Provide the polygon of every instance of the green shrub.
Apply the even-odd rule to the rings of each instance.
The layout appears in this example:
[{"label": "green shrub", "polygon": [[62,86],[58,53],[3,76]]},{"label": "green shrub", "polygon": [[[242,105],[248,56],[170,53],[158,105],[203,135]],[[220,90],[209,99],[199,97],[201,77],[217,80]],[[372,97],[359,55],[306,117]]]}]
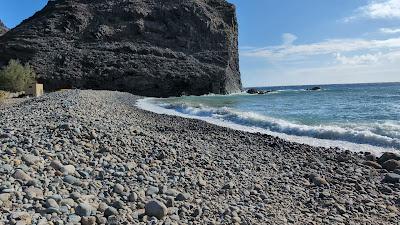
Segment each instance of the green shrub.
[{"label": "green shrub", "polygon": [[10,60],[9,64],[0,71],[0,89],[12,92],[16,92],[25,91],[28,87],[29,85],[35,81],[35,77],[36,75],[32,67],[28,64],[23,65],[17,60]]}]

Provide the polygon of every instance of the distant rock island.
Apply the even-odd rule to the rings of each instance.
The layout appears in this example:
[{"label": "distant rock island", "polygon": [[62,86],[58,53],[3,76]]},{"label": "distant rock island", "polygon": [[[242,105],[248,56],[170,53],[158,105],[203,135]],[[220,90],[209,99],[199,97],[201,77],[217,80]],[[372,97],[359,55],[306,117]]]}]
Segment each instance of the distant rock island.
[{"label": "distant rock island", "polygon": [[266,94],[273,92],[272,90],[264,90],[253,88],[251,88],[246,91],[248,94],[257,94],[261,95]]},{"label": "distant rock island", "polygon": [[0,36],[1,36],[7,32],[8,30],[8,29],[2,21],[0,19]]},{"label": "distant rock island", "polygon": [[177,96],[184,94],[199,95],[211,93],[224,94],[241,91],[238,50],[238,30],[235,7],[224,0],[187,0],[183,1],[169,0],[160,1],[146,0],[100,0],[94,1],[78,0],[49,1],[46,7],[4,35],[0,37],[0,66],[4,65],[11,59],[17,59],[31,64],[37,72],[39,81],[44,83],[46,89],[53,90],[64,88],[100,89],[124,91],[139,95],[160,97]]},{"label": "distant rock island", "polygon": [[315,87],[305,89],[308,91],[319,91],[323,88],[317,86]]}]

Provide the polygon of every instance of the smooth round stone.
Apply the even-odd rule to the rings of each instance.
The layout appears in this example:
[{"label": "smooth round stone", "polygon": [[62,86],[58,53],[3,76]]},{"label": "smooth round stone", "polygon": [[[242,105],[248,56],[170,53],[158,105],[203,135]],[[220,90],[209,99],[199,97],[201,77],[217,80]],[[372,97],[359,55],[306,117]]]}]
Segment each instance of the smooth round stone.
[{"label": "smooth round stone", "polygon": [[151,186],[147,189],[146,194],[146,195],[151,196],[157,194],[158,194],[159,190],[159,188],[157,187]]},{"label": "smooth round stone", "polygon": [[108,207],[104,212],[104,216],[107,217],[114,215],[118,215],[118,210],[113,207]]},{"label": "smooth round stone", "polygon": [[57,170],[61,170],[63,166],[61,162],[56,160],[53,160],[50,164],[50,166]]},{"label": "smooth round stone", "polygon": [[12,212],[10,215],[10,217],[11,219],[19,222],[19,224],[31,224],[32,218],[30,214],[26,212]]},{"label": "smooth round stone", "polygon": [[69,208],[66,206],[61,206],[59,209],[60,212],[64,213],[68,213],[69,212]]},{"label": "smooth round stone", "polygon": [[123,201],[119,200],[118,200],[113,203],[113,207],[115,207],[117,209],[122,209],[124,206],[125,205]]},{"label": "smooth round stone", "polygon": [[199,178],[198,181],[198,185],[202,187],[206,186],[207,184],[207,183],[203,178]]},{"label": "smooth round stone", "polygon": [[368,161],[364,162],[364,165],[366,165],[373,168],[378,169],[382,169],[382,166],[376,162],[372,161]]},{"label": "smooth round stone", "polygon": [[167,207],[161,202],[157,200],[152,200],[145,204],[145,214],[150,217],[154,216],[155,217],[159,219],[162,219],[167,213]]},{"label": "smooth round stone", "polygon": [[71,165],[65,165],[67,166],[63,166],[60,170],[62,173],[72,175],[73,173],[74,175],[76,171],[75,166]]},{"label": "smooth round stone", "polygon": [[39,157],[35,156],[31,154],[27,154],[22,156],[22,159],[27,165],[31,166],[29,165],[34,165],[39,162],[43,160]]},{"label": "smooth round stone", "polygon": [[74,128],[73,131],[78,134],[81,134],[81,130],[78,128]]},{"label": "smooth round stone", "polygon": [[221,188],[224,189],[229,190],[230,189],[234,189],[235,188],[235,184],[232,182],[230,182],[226,184]]},{"label": "smooth round stone", "polygon": [[81,199],[81,194],[78,192],[74,192],[70,194],[70,197],[75,200],[79,199],[80,197]]},{"label": "smooth round stone", "polygon": [[75,209],[77,215],[82,216],[90,216],[92,212],[92,208],[89,204],[85,203],[82,203],[78,205]]},{"label": "smooth round stone", "polygon": [[62,200],[62,196],[57,194],[54,195],[50,196],[49,195],[48,199],[54,199],[56,202],[60,202]]},{"label": "smooth round stone", "polygon": [[120,184],[116,184],[114,187],[114,189],[113,189],[115,193],[122,194],[123,193],[125,188]]},{"label": "smooth round stone", "polygon": [[59,208],[50,207],[46,209],[46,213],[50,214],[55,213],[59,213],[60,212]]},{"label": "smooth round stone", "polygon": [[134,192],[132,192],[129,196],[128,198],[130,202],[136,202],[138,199],[138,195]]},{"label": "smooth round stone", "polygon": [[98,216],[96,217],[98,224],[106,224],[107,222],[107,218],[100,216]]},{"label": "smooth round stone", "polygon": [[174,196],[174,197],[178,195],[179,193],[180,192],[174,189],[169,189],[167,190],[166,190],[164,194],[165,194],[169,196]]},{"label": "smooth round stone", "polygon": [[79,223],[81,221],[81,217],[77,215],[71,215],[68,217],[68,221],[75,224],[75,223]]},{"label": "smooth round stone", "polygon": [[81,222],[82,225],[95,225],[96,223],[96,218],[92,216],[88,217],[82,217]]},{"label": "smooth round stone", "polygon": [[62,205],[72,207],[76,206],[76,204],[74,200],[70,198],[66,198],[68,199],[64,199],[60,201],[60,205]]},{"label": "smooth round stone", "polygon": [[389,160],[388,160],[382,164],[382,167],[385,169],[389,171],[394,171],[396,169],[400,168],[400,161],[392,159],[391,159]]},{"label": "smooth round stone", "polygon": [[0,166],[0,172],[3,171],[8,173],[12,171],[13,169],[13,167],[11,165],[7,164]]},{"label": "smooth round stone", "polygon": [[190,194],[186,193],[179,193],[175,198],[175,200],[180,201],[185,201],[189,199],[190,199],[191,195],[190,197]]},{"label": "smooth round stone", "polygon": [[314,175],[314,174],[310,176],[312,182],[317,186],[323,186],[328,185],[328,182],[323,178],[317,175]]},{"label": "smooth round stone", "polygon": [[34,200],[38,199],[40,200],[44,198],[43,190],[39,188],[34,187],[30,187],[25,190],[26,196],[27,198],[32,199],[36,199]]},{"label": "smooth round stone", "polygon": [[64,177],[64,181],[67,183],[72,184],[79,184],[79,179],[73,176],[69,175],[68,175]]},{"label": "smooth round stone", "polygon": [[79,175],[83,178],[85,179],[89,179],[90,178],[90,174],[88,172],[84,171],[78,171]]},{"label": "smooth round stone", "polygon": [[51,208],[57,208],[58,210],[59,206],[58,204],[54,199],[50,198],[46,200],[46,207]]},{"label": "smooth round stone", "polygon": [[383,182],[390,183],[400,183],[400,175],[395,173],[390,173],[386,174],[383,180]]},{"label": "smooth round stone", "polygon": [[400,160],[400,155],[396,154],[397,153],[386,152],[378,159],[378,163],[382,164],[387,161],[390,160]]},{"label": "smooth round stone", "polygon": [[4,193],[0,194],[0,201],[5,202],[9,201],[11,197],[11,194],[9,193]]},{"label": "smooth round stone", "polygon": [[0,187],[1,193],[12,193],[16,191],[15,189],[6,187]]},{"label": "smooth round stone", "polygon": [[26,181],[30,181],[32,178],[22,170],[21,169],[17,169],[13,175],[14,178],[18,180]]}]

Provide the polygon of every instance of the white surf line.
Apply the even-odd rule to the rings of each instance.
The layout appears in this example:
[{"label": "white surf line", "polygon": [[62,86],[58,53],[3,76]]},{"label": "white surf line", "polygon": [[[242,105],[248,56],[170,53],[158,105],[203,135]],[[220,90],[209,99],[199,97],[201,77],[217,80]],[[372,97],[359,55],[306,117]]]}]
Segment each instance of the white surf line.
[{"label": "white surf line", "polygon": [[300,136],[287,135],[282,133],[274,132],[261,128],[242,125],[236,124],[232,122],[228,121],[221,120],[208,117],[203,117],[191,115],[180,113],[172,109],[167,109],[150,102],[157,98],[143,98],[136,101],[136,106],[141,109],[159,114],[175,116],[186,118],[201,120],[215,125],[220,126],[251,133],[260,133],[278,137],[291,142],[297,142],[295,143],[305,144],[316,147],[323,147],[328,148],[333,147],[337,147],[341,149],[348,150],[355,152],[369,152],[377,156],[381,155],[385,152],[394,152],[399,153],[399,150],[392,148],[387,148],[374,146],[366,144],[358,144],[345,141],[319,139],[310,137]]}]

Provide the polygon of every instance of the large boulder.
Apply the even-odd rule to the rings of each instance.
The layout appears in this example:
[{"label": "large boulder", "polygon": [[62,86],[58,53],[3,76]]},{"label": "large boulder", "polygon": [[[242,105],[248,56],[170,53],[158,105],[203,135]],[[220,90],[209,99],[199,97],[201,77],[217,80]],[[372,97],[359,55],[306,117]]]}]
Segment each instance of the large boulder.
[{"label": "large boulder", "polygon": [[382,164],[382,167],[387,170],[389,171],[393,171],[398,168],[400,168],[400,161],[392,159],[391,159],[389,160],[388,160]]},{"label": "large boulder", "polygon": [[37,72],[39,79],[49,91],[64,88],[81,88],[119,90],[147,96],[177,96],[183,94],[199,95],[209,93],[226,94],[240,91],[241,87],[238,52],[238,29],[234,5],[222,0],[187,0],[183,1],[171,0],[156,1],[152,0],[53,0],[48,3],[46,7],[4,35],[0,37],[0,66],[4,65],[11,59],[19,59],[23,62],[29,62]]},{"label": "large boulder", "polygon": [[390,152],[386,152],[379,158],[378,159],[378,163],[382,164],[389,160],[400,160],[400,155],[399,155],[395,153]]},{"label": "large boulder", "polygon": [[0,36],[1,36],[7,32],[9,30],[1,20],[0,21]]}]

